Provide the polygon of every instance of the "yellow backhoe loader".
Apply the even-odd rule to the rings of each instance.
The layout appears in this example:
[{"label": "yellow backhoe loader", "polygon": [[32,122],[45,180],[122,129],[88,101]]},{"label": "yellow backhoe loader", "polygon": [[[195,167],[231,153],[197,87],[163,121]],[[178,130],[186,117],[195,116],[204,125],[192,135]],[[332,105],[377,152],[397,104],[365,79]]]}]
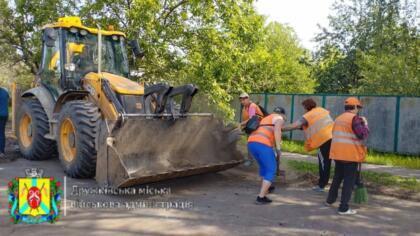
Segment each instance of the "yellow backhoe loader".
[{"label": "yellow backhoe loader", "polygon": [[[232,167],[242,162],[242,157],[235,147],[239,136],[237,130],[226,127],[209,113],[189,113],[192,99],[199,89],[191,84],[178,87],[172,87],[165,84],[143,85],[128,79],[129,75],[128,58],[126,50],[126,36],[123,32],[83,26],[79,17],[62,17],[55,23],[44,25],[42,32],[42,58],[40,71],[36,78],[34,87],[22,93],[14,92],[14,112],[13,125],[23,157],[30,160],[42,160],[58,156],[66,174],[74,178],[95,178],[101,186],[122,187],[172,178],[222,170]],[[138,42],[134,40],[129,43],[135,56],[142,57]]]}]

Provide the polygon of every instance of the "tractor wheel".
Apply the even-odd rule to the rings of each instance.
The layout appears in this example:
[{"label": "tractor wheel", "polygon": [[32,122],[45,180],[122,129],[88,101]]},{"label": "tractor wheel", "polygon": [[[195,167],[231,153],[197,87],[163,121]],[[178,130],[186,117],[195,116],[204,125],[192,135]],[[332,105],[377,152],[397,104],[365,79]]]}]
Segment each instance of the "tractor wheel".
[{"label": "tractor wheel", "polygon": [[63,109],[61,110],[58,125],[57,139],[59,154],[59,158],[67,175],[74,178],[91,178],[95,176],[96,166],[96,159],[97,153],[95,143],[96,137],[99,132],[100,113],[95,105],[86,101],[79,100],[75,101],[71,101],[64,105]]},{"label": "tractor wheel", "polygon": [[46,139],[45,135],[49,133],[49,127],[48,118],[42,106],[38,100],[34,99],[25,99],[22,103],[22,105],[18,114],[18,118],[17,122],[18,126],[17,131],[17,136],[20,150],[24,158],[30,160],[44,160],[56,156],[57,151],[56,147],[56,143],[54,140]]}]

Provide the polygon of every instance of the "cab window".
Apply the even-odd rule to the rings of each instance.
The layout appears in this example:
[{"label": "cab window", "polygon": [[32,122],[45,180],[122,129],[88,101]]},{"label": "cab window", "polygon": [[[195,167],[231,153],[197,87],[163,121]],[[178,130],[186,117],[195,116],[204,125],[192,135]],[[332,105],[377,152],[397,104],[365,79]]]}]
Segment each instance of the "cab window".
[{"label": "cab window", "polygon": [[48,28],[44,30],[43,41],[43,46],[41,70],[41,77],[43,82],[48,86],[54,88],[58,88],[59,84],[59,80],[61,75],[61,69],[59,48],[59,44],[58,29]]}]

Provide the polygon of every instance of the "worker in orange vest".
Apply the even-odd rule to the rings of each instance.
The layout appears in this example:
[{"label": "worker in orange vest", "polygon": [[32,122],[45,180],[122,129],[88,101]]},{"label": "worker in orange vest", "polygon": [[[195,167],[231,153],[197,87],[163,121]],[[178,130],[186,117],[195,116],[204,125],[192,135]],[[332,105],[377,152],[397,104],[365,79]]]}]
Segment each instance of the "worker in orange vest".
[{"label": "worker in orange vest", "polygon": [[241,127],[244,127],[245,126],[247,122],[252,116],[257,115],[262,118],[264,115],[258,105],[251,101],[248,94],[246,93],[242,93],[239,98],[242,107],[241,116],[241,124],[240,122]]},{"label": "worker in orange vest", "polygon": [[[250,99],[248,94],[244,92],[239,97],[242,108],[241,114],[241,118],[240,129],[244,128],[249,119],[255,115],[257,115],[262,118],[264,117],[263,113],[257,104],[253,103]],[[245,166],[250,166],[252,165],[252,161],[253,159],[248,150],[248,158],[244,163]]]},{"label": "worker in orange vest", "polygon": [[341,215],[352,215],[358,213],[354,210],[350,209],[348,203],[350,199],[357,176],[358,165],[366,159],[367,149],[363,141],[367,139],[369,132],[368,124],[366,118],[358,115],[358,113],[362,107],[361,103],[356,97],[351,97],[345,100],[345,112],[336,118],[333,128],[333,135],[330,154],[330,158],[335,161],[335,171],[333,179],[326,202],[326,205],[330,206],[336,201],[338,194],[338,189],[343,181],[343,185],[341,195],[341,201],[337,212]]},{"label": "worker in orange vest", "polygon": [[286,131],[298,129],[304,129],[305,141],[304,147],[307,152],[319,148],[317,156],[318,156],[319,168],[319,178],[318,185],[312,188],[314,191],[323,192],[325,187],[328,183],[330,175],[330,171],[331,161],[329,157],[332,136],[333,122],[329,111],[321,107],[317,107],[315,100],[308,98],[301,103],[305,110],[305,114],[292,124],[286,125],[282,128],[282,131]]},{"label": "worker in orange vest", "polygon": [[[273,201],[266,197],[269,191],[277,171],[277,168],[276,153],[279,160],[281,156],[281,126],[286,122],[285,110],[281,107],[276,107],[273,112],[273,113],[263,118],[258,129],[251,133],[248,139],[248,150],[257,161],[259,165],[259,174],[262,178],[262,182],[259,194],[256,200],[256,204],[268,204]],[[273,147],[277,150],[275,154]],[[272,188],[271,191],[275,189]]]}]

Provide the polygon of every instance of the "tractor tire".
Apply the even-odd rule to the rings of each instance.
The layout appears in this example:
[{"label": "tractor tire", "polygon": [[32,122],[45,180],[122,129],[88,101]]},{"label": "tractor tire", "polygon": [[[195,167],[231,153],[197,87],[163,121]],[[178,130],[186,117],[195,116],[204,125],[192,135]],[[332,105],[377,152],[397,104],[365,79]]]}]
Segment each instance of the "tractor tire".
[{"label": "tractor tire", "polygon": [[58,121],[57,139],[59,158],[66,174],[71,177],[76,178],[90,178],[95,177],[97,152],[95,143],[96,137],[99,133],[100,115],[97,106],[89,102],[81,100],[74,101],[71,101],[64,105],[60,113]]},{"label": "tractor tire", "polygon": [[30,160],[45,160],[56,156],[57,152],[56,142],[54,140],[46,139],[45,135],[49,133],[49,127],[48,118],[40,102],[36,99],[24,99],[18,115],[17,126],[16,132],[20,151],[24,158]]}]

